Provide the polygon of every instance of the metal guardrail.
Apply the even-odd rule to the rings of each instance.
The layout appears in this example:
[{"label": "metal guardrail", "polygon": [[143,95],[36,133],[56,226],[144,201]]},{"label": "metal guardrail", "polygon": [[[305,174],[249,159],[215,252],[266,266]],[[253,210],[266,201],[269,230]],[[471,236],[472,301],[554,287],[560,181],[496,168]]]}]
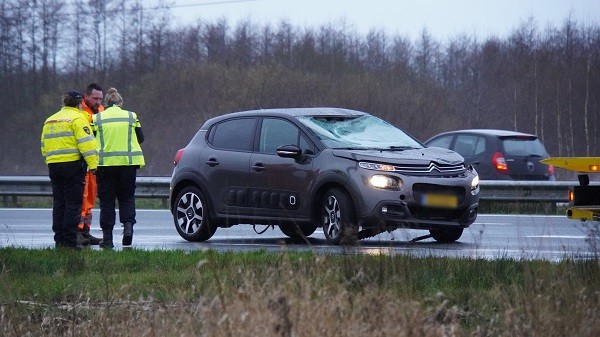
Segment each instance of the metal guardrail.
[{"label": "metal guardrail", "polygon": [[[15,204],[18,197],[32,196],[35,197],[48,197],[52,196],[52,189],[50,180],[48,176],[0,176],[0,196],[2,196],[2,205],[8,205],[10,199]],[[169,185],[171,177],[137,177],[136,182],[136,198],[154,198],[163,199],[163,204],[166,205],[166,201],[169,197]]]},{"label": "metal guardrail", "polygon": [[[480,182],[481,190],[480,199],[486,201],[511,202],[568,202],[568,192],[571,187],[580,184],[576,181],[501,181],[483,180]],[[0,194],[3,198],[3,205],[7,205],[11,197],[14,204],[19,196],[52,196],[52,190],[49,177],[45,176],[0,176]],[[165,205],[169,195],[169,189],[170,177],[137,177],[136,186],[136,198],[162,198]]]},{"label": "metal guardrail", "polygon": [[480,200],[491,201],[518,202],[549,202],[564,203],[568,202],[568,193],[574,185],[579,185],[579,181],[508,181],[482,180],[480,183],[481,191]]}]

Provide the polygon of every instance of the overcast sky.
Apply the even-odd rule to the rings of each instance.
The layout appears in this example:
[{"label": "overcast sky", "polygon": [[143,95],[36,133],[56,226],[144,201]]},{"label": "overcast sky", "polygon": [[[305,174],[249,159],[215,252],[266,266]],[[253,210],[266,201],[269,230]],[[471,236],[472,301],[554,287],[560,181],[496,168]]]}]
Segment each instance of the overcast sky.
[{"label": "overcast sky", "polygon": [[248,20],[255,24],[262,25],[268,23],[276,25],[282,20],[287,20],[297,27],[316,27],[331,23],[336,27],[343,22],[361,34],[366,34],[369,30],[376,29],[385,31],[388,35],[402,35],[416,40],[425,26],[433,37],[441,41],[464,33],[484,38],[491,36],[505,37],[516,27],[531,17],[541,30],[550,25],[558,28],[569,16],[581,24],[598,24],[600,13],[600,0],[412,0],[166,0],[174,5],[172,13],[185,24],[193,23],[198,19],[213,21],[224,17],[232,27],[241,20]]}]

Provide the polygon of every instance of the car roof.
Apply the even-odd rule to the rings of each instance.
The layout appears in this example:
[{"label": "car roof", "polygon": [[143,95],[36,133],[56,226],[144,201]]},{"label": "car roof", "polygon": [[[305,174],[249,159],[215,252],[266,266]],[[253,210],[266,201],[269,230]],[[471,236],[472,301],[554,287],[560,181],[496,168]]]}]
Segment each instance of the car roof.
[{"label": "car roof", "polygon": [[214,117],[208,120],[204,125],[209,125],[224,119],[234,117],[245,117],[268,116],[290,117],[307,116],[358,116],[367,115],[366,112],[348,109],[332,107],[313,107],[309,108],[282,108],[264,109],[252,110],[228,113]]},{"label": "car roof", "polygon": [[523,136],[529,137],[533,137],[537,138],[536,135],[520,132],[508,130],[492,129],[464,129],[460,130],[445,132],[440,134],[434,137],[445,135],[461,133],[465,133],[483,135],[488,135],[500,137]]}]

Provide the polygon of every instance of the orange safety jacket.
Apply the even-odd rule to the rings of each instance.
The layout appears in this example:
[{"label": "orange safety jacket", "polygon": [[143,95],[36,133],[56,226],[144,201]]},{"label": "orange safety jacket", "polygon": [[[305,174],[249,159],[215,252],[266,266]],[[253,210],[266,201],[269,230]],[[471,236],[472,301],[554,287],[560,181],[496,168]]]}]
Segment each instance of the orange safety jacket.
[{"label": "orange safety jacket", "polygon": [[[83,201],[81,214],[81,218],[79,228],[81,230],[89,231],[91,226],[92,218],[92,210],[95,204],[95,201],[97,197],[97,191],[96,176],[91,172],[87,172],[85,180],[85,186],[83,196]],[[82,105],[81,109],[87,112],[90,124],[94,114],[91,108],[86,105],[85,101],[82,101]],[[104,108],[101,104],[98,109],[98,113],[104,111]]]}]

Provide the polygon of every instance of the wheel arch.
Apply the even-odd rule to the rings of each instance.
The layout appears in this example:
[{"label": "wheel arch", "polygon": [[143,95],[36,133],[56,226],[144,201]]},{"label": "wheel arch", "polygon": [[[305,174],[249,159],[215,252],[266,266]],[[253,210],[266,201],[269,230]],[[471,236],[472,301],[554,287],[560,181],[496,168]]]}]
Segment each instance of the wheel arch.
[{"label": "wheel arch", "polygon": [[214,216],[212,209],[213,201],[211,198],[211,196],[206,193],[207,189],[206,184],[203,178],[199,175],[194,172],[185,172],[179,174],[176,180],[172,182],[172,189],[170,193],[170,198],[169,205],[172,214],[175,206],[176,199],[180,192],[185,188],[189,186],[195,186],[199,188],[203,194],[209,207],[207,208],[209,211],[211,216]]},{"label": "wheel arch", "polygon": [[345,192],[350,198],[356,211],[355,216],[359,217],[359,210],[362,209],[362,205],[357,197],[358,194],[351,184],[349,180],[338,177],[335,177],[331,179],[321,179],[311,194],[310,212],[312,221],[319,222],[320,212],[320,205],[324,194],[331,188],[338,188]]}]

